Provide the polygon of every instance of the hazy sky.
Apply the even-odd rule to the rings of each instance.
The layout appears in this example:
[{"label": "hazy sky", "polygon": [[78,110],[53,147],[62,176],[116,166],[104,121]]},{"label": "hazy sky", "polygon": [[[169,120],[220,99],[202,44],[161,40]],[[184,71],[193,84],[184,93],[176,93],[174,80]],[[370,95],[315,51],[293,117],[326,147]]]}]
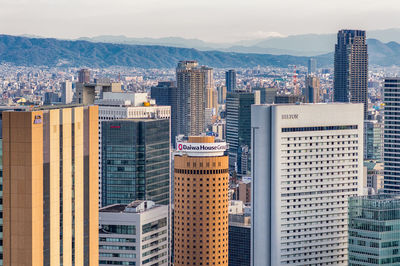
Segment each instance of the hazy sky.
[{"label": "hazy sky", "polygon": [[375,29],[400,28],[400,5],[399,0],[0,0],[0,34],[31,34],[49,37],[74,38],[85,36],[108,35],[125,35],[131,37],[157,37],[178,36],[188,38],[198,38],[208,41],[220,42],[247,39],[261,38],[276,34],[286,35],[310,33],[332,33],[341,28],[357,28],[369,30]]}]

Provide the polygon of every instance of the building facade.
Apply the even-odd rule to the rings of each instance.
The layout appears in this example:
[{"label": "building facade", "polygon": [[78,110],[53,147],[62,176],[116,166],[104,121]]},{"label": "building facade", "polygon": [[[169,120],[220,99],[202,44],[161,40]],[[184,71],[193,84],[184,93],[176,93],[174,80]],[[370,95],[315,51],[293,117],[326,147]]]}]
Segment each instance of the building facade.
[{"label": "building facade", "polygon": [[252,161],[252,265],[329,265],[347,265],[348,254],[347,213],[347,197],[361,195],[363,188],[363,111],[362,104],[333,104],[273,105],[252,105]]},{"label": "building facade", "polygon": [[307,75],[306,78],[305,83],[305,87],[303,93],[303,94],[305,97],[305,102],[310,103],[319,103],[320,101],[320,82],[317,76]]},{"label": "building facade", "polygon": [[349,199],[349,255],[348,266],[387,265],[400,265],[400,256],[399,251],[400,245],[399,241],[400,235],[400,200],[398,195],[382,194],[378,195],[355,197]]},{"label": "building facade", "polygon": [[228,165],[228,157],[224,155],[226,144],[222,142],[214,142],[214,137],[189,137],[188,142],[177,142],[177,153],[174,157],[174,265],[178,266],[185,265],[228,265],[228,180],[229,176]]},{"label": "building facade", "polygon": [[206,96],[206,71],[199,67],[197,61],[180,61],[176,69],[177,86],[176,103],[176,111],[177,117],[176,124],[172,124],[173,130],[178,135],[199,135],[205,131],[205,118]]},{"label": "building facade", "polygon": [[116,265],[152,265],[167,266],[169,261],[168,248],[168,206],[158,205],[151,201],[144,201],[139,200],[126,204],[114,204],[101,208],[99,212],[99,222],[100,226],[99,233],[99,266]]},{"label": "building facade", "polygon": [[383,150],[384,154],[384,189],[385,193],[400,193],[400,155],[399,151],[400,145],[398,144],[400,139],[400,121],[399,123],[400,115],[400,78],[386,78],[384,84],[384,134],[384,146]]},{"label": "building facade", "polygon": [[341,102],[364,103],[364,118],[366,118],[368,106],[368,97],[367,93],[368,85],[368,56],[365,31],[359,30],[339,30],[337,37],[337,44],[335,45],[334,68],[334,102]]},{"label": "building facade", "polygon": [[236,90],[236,71],[234,70],[228,70],[225,74],[226,84],[226,88],[227,92],[232,92]]},{"label": "building facade", "polygon": [[384,124],[376,120],[365,120],[364,125],[364,136],[365,134],[364,141],[365,141],[364,146],[364,159],[369,160],[374,160],[382,162],[383,160],[383,140]]},{"label": "building facade", "polygon": [[72,82],[70,81],[66,81],[62,83],[61,89],[62,97],[61,95],[61,100],[62,104],[68,104],[72,103],[73,99]]},{"label": "building facade", "polygon": [[250,216],[240,213],[242,214],[229,214],[229,252],[229,266],[250,266],[251,244],[251,229]]},{"label": "building facade", "polygon": [[88,69],[82,69],[78,71],[78,82],[81,83],[89,83],[90,81],[90,70]]},{"label": "building facade", "polygon": [[[149,101],[146,93],[103,93],[103,99],[96,101],[99,107],[99,173],[102,173],[102,153],[101,149],[102,143],[102,121],[110,121],[120,119],[171,119],[171,106],[163,106],[151,105],[145,106]],[[102,190],[101,177],[99,180],[99,202],[101,207]]]},{"label": "building facade", "polygon": [[58,109],[37,109],[33,111],[2,112],[3,138],[3,196],[4,228],[3,237],[4,265],[96,265],[98,260],[98,124],[98,106],[76,107]]},{"label": "building facade", "polygon": [[255,97],[254,93],[237,91],[235,92],[230,92],[227,94],[226,105],[226,140],[229,145],[229,160],[230,170],[237,169],[239,151],[240,151],[242,146],[246,146],[251,149],[251,105],[255,103]]},{"label": "building facade", "polygon": [[170,145],[169,126],[170,124],[168,119],[122,119],[102,122],[102,157],[102,206],[107,206],[113,204],[128,204],[135,200],[151,200],[158,204],[169,205],[170,183]]}]

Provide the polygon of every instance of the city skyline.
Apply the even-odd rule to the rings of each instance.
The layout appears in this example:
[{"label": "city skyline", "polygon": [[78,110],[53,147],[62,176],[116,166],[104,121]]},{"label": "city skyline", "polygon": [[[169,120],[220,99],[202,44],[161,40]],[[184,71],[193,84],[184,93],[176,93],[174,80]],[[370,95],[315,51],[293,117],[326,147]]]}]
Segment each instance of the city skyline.
[{"label": "city skyline", "polygon": [[[238,41],[245,39],[258,39],[273,36],[282,36],[312,33],[333,33],[342,28],[359,28],[367,30],[394,28],[399,28],[400,24],[393,19],[400,9],[394,0],[389,0],[377,2],[356,0],[349,3],[343,0],[331,1],[304,0],[300,1],[288,0],[286,4],[265,2],[258,0],[254,0],[250,2],[233,4],[225,0],[214,2],[209,1],[195,2],[169,1],[164,3],[157,0],[142,2],[136,2],[121,0],[117,3],[90,0],[84,1],[60,1],[56,3],[45,0],[29,1],[1,1],[0,6],[0,19],[0,33],[17,35],[26,34],[60,38],[75,38],[87,36],[106,35],[124,35],[138,37],[159,37],[178,36],[186,38],[196,38],[214,42]],[[168,16],[168,20],[162,19],[167,15],[179,12],[179,19]],[[112,17],[112,20],[104,20],[103,17]],[[131,27],[138,24],[141,27]],[[332,13],[336,14],[332,20]],[[20,8],[23,3],[24,9]]]}]

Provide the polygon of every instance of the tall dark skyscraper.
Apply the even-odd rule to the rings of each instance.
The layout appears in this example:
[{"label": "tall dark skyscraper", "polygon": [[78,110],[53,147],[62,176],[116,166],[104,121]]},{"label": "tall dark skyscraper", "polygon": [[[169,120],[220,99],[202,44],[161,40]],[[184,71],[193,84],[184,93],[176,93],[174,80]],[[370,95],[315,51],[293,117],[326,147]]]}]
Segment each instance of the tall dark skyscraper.
[{"label": "tall dark skyscraper", "polygon": [[367,91],[368,85],[368,57],[365,31],[359,30],[342,30],[338,32],[337,43],[335,46],[334,75],[334,101],[339,102],[347,102],[364,103],[364,119],[367,115],[368,103]]},{"label": "tall dark skyscraper", "polygon": [[78,82],[81,83],[89,83],[90,81],[90,70],[88,69],[81,69],[78,73]]},{"label": "tall dark skyscraper", "polygon": [[235,90],[236,88],[236,71],[234,70],[228,70],[226,73],[226,84],[227,92],[230,92]]},{"label": "tall dark skyscraper", "polygon": [[226,140],[229,145],[229,165],[230,169],[234,169],[237,165],[239,160],[239,152],[242,146],[246,146],[250,149],[251,141],[251,105],[255,103],[255,94],[248,92],[237,91],[235,92],[228,92],[226,100]]},{"label": "tall dark skyscraper", "polygon": [[150,200],[163,205],[169,204],[169,190],[170,184],[169,180],[170,158],[169,119],[120,119],[122,120],[106,121],[102,121],[102,205],[105,206],[118,203],[126,204],[136,200]]}]

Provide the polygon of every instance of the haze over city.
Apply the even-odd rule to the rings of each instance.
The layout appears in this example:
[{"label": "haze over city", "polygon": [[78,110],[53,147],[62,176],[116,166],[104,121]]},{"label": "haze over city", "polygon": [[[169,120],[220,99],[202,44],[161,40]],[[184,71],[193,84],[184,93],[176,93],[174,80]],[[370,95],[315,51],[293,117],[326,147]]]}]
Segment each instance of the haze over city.
[{"label": "haze over city", "polygon": [[25,34],[56,38],[69,38],[90,37],[98,35],[123,35],[131,37],[150,37],[154,38],[176,36],[187,38],[196,38],[211,42],[229,42],[247,39],[258,39],[273,36],[282,36],[312,33],[321,34],[334,33],[341,28],[360,28],[366,30],[386,29],[400,27],[400,21],[396,18],[400,12],[400,6],[396,0],[383,0],[379,1],[365,0],[293,0],[275,1],[253,0],[245,1],[213,0],[194,1],[174,0],[170,1],[154,0],[118,0],[114,1],[98,0],[87,0],[83,1],[75,0],[18,0],[12,1],[0,0],[0,33],[5,34],[18,35]]}]

